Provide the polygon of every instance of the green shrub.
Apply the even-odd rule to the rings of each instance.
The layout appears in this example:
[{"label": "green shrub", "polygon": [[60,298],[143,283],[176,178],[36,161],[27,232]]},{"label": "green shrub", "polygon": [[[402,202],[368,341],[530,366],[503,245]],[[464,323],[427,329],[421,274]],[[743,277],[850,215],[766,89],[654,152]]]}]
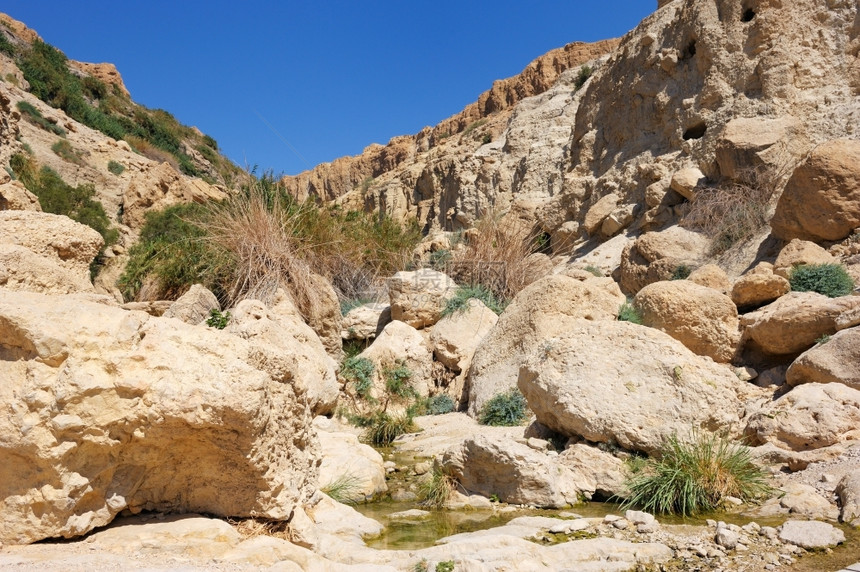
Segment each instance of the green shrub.
[{"label": "green shrub", "polygon": [[109,172],[115,175],[119,176],[125,171],[125,167],[120,163],[114,160],[110,160],[107,167]]},{"label": "green shrub", "polygon": [[380,412],[373,416],[368,426],[364,436],[366,441],[378,446],[388,446],[400,435],[417,431],[418,427],[414,423],[412,417],[406,414],[392,416],[384,412]]},{"label": "green shrub", "polygon": [[207,326],[217,329],[222,330],[226,327],[231,317],[230,312],[222,313],[219,309],[212,308],[206,321]]},{"label": "green shrub", "polygon": [[580,67],[580,69],[574,83],[575,87],[575,91],[577,91],[583,87],[583,86],[591,76],[593,74],[593,70],[590,66],[584,65]]},{"label": "green shrub", "polygon": [[419,491],[419,496],[422,505],[433,508],[443,508],[446,503],[455,489],[455,482],[454,478],[442,472],[439,468],[434,466],[431,476],[421,484]]},{"label": "green shrub", "polygon": [[82,157],[82,153],[74,148],[68,140],[63,139],[54,143],[51,148],[54,153],[64,160],[71,163],[79,165],[84,165],[85,163]]},{"label": "green shrub", "polygon": [[466,311],[469,305],[469,300],[474,299],[479,300],[491,310],[498,315],[502,313],[507,304],[496,297],[490,289],[480,284],[469,286],[462,286],[457,289],[454,296],[447,301],[442,313],[443,317]]},{"label": "green shrub", "polygon": [[0,30],[0,53],[3,53],[10,57],[14,57],[16,53],[16,49],[4,32],[5,31]]},{"label": "green shrub", "polygon": [[203,143],[208,147],[213,150],[218,151],[218,144],[215,139],[208,135],[203,135]]},{"label": "green shrub", "polygon": [[444,270],[447,265],[452,259],[452,254],[450,250],[446,249],[441,249],[431,253],[428,260],[430,267],[436,270],[440,271]]},{"label": "green shrub", "polygon": [[398,360],[398,362],[392,367],[383,368],[383,377],[385,380],[386,390],[391,397],[400,398],[416,397],[416,393],[414,389],[410,384],[412,373],[402,360]]},{"label": "green shrub", "polygon": [[452,398],[445,394],[439,394],[427,399],[424,405],[424,409],[428,415],[438,415],[448,413],[454,411],[454,402]]},{"label": "green shrub", "polygon": [[22,113],[24,118],[46,131],[53,133],[60,136],[65,136],[66,132],[63,128],[56,124],[49,122],[36,107],[28,102],[21,100],[16,105],[17,109]]},{"label": "green shrub", "polygon": [[718,509],[726,497],[731,496],[746,500],[758,498],[769,493],[771,489],[767,482],[766,473],[754,463],[747,447],[730,443],[727,438],[711,434],[694,433],[690,442],[681,441],[677,436],[671,436],[661,448],[656,458],[649,459],[641,470],[628,481],[627,486],[629,493],[622,506],[628,507],[635,506],[652,513],[691,515]]},{"label": "green shrub", "polygon": [[643,323],[642,315],[633,305],[629,300],[620,306],[618,317],[618,321],[625,321],[640,325]]},{"label": "green shrub", "polygon": [[817,265],[801,265],[792,270],[789,279],[791,290],[800,292],[811,291],[819,293],[832,298],[850,294],[855,286],[854,281],[841,264],[819,264]]},{"label": "green shrub", "polygon": [[435,572],[453,572],[455,568],[455,562],[452,560],[448,560],[446,561],[442,561],[438,563],[435,568]]},{"label": "green shrub", "polygon": [[486,402],[482,408],[479,415],[479,423],[484,425],[499,426],[513,426],[520,425],[524,420],[526,415],[527,405],[526,400],[522,394],[516,387],[507,392],[496,395]]},{"label": "green shrub", "polygon": [[692,272],[692,268],[685,264],[680,264],[674,268],[670,280],[684,280],[688,278]]},{"label": "green shrub", "polygon": [[339,373],[347,382],[351,382],[357,395],[364,399],[369,400],[372,387],[373,375],[375,368],[374,364],[366,358],[356,356],[345,360],[341,366]]}]

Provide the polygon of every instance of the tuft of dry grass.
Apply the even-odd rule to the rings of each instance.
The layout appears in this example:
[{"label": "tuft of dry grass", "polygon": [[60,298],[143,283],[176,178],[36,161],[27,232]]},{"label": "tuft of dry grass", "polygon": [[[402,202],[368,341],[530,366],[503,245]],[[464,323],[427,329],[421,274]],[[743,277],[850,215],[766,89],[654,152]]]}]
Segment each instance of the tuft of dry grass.
[{"label": "tuft of dry grass", "polygon": [[227,522],[235,528],[240,537],[244,540],[261,536],[270,536],[280,538],[289,541],[289,524],[284,521],[271,521],[251,518],[238,520],[228,519]]}]

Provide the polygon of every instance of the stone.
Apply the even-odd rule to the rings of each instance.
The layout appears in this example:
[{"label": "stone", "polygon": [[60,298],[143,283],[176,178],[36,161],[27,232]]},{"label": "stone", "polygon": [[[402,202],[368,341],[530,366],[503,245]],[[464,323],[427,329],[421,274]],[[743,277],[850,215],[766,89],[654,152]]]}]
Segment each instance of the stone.
[{"label": "stone", "polygon": [[620,268],[620,284],[623,291],[634,294],[649,284],[663,280],[670,280],[677,268],[681,266],[696,267],[705,258],[709,245],[709,240],[701,234],[677,226],[673,226],[658,232],[648,232],[639,237],[635,242],[626,246],[622,254]]},{"label": "stone", "polygon": [[[268,372],[276,379],[287,379],[302,390],[314,415],[327,415],[333,413],[339,396],[339,387],[335,374],[336,364],[326,352],[318,336],[301,318],[298,312],[289,313],[268,308],[258,300],[242,300],[234,309],[225,331],[246,340],[251,344],[254,363],[261,369]],[[297,343],[301,349],[297,352]]]},{"label": "stone", "polygon": [[478,346],[498,321],[498,316],[478,299],[470,299],[464,309],[453,313],[445,317],[435,325],[430,335],[430,341],[436,359],[455,373],[467,371]]},{"label": "stone", "polygon": [[803,265],[826,264],[832,264],[837,262],[836,259],[820,246],[812,242],[806,241],[799,239],[793,239],[780,251],[779,255],[774,263],[773,270],[774,274],[789,280],[792,270],[797,266]]},{"label": "stone", "polygon": [[391,320],[391,313],[389,304],[371,303],[359,306],[350,310],[343,318],[341,336],[342,340],[367,340],[375,338]]},{"label": "stone", "polygon": [[727,273],[721,268],[715,264],[710,263],[693,270],[687,278],[688,281],[713,289],[723,294],[729,294],[732,289]]},{"label": "stone", "polygon": [[581,478],[578,484],[584,497],[589,500],[596,495],[601,498],[608,499],[616,495],[620,496],[624,494],[628,475],[628,471],[624,461],[596,447],[582,443],[576,443],[568,446],[559,456],[558,462],[580,474]]},{"label": "stone", "polygon": [[520,370],[518,385],[540,423],[566,436],[580,436],[592,442],[612,442],[625,449],[655,453],[671,434],[684,435],[693,427],[738,434],[740,403],[736,392],[743,386],[731,370],[693,353],[668,335],[654,329],[625,322],[589,322],[581,319],[556,338],[551,339],[552,349],[544,353],[533,354]]},{"label": "stone", "polygon": [[860,224],[860,142],[852,139],[839,139],[825,142],[815,147],[791,175],[779,200],[771,224],[774,236],[783,240],[798,238],[813,241],[837,241],[848,237]]},{"label": "stone", "polygon": [[382,456],[370,446],[359,442],[358,437],[351,433],[317,430],[322,456],[319,468],[319,487],[324,490],[339,487],[338,495],[347,502],[364,502],[375,498],[387,492],[386,475]]},{"label": "stone", "polygon": [[77,292],[91,292],[93,288],[90,278],[89,266],[105,242],[94,229],[63,216],[34,211],[1,210],[0,218],[0,286],[9,290],[42,292],[52,294],[63,294]]},{"label": "stone", "polygon": [[739,278],[731,289],[731,298],[738,308],[758,307],[767,304],[788,293],[791,288],[787,279],[772,272],[770,265],[765,266],[759,265],[760,270],[752,271]]},{"label": "stone", "polygon": [[564,331],[574,322],[580,319],[593,320],[616,320],[619,308],[626,300],[612,279],[592,277],[584,281],[561,275],[555,275],[541,278],[520,291],[475,351],[468,377],[468,411],[471,416],[477,416],[484,403],[496,395],[507,391],[516,386],[520,366],[526,357],[547,343],[550,338]]},{"label": "stone", "polygon": [[221,307],[215,295],[201,284],[194,284],[186,293],[181,296],[174,302],[170,306],[163,314],[164,317],[175,318],[189,324],[196,325],[203,323],[209,316],[212,310],[220,311]]},{"label": "stone", "polygon": [[715,362],[729,363],[736,354],[740,338],[737,308],[730,298],[718,291],[687,280],[653,282],[639,291],[633,301],[633,305],[642,315],[643,325],[655,328],[668,334],[679,341],[696,354],[711,357]]},{"label": "stone", "polygon": [[605,219],[617,208],[620,197],[614,193],[610,193],[600,198],[595,204],[590,207],[583,220],[582,226],[589,235],[595,235],[601,228]]},{"label": "stone", "polygon": [[0,211],[5,210],[15,210],[42,211],[38,198],[28,190],[24,186],[20,181],[8,181],[0,185]]},{"label": "stone", "polygon": [[738,533],[726,527],[719,527],[719,525],[715,533],[714,540],[717,544],[728,550],[732,550],[737,547],[740,536]]},{"label": "stone", "polygon": [[632,204],[627,204],[613,210],[603,221],[600,228],[601,234],[606,237],[612,236],[630,225],[633,221],[638,205]]},{"label": "stone", "polygon": [[[789,115],[775,118],[739,117],[731,119],[725,126],[717,142],[715,157],[721,175],[733,180],[753,183],[765,173],[772,173],[777,176],[783,168],[786,159],[800,150],[791,148],[803,146],[804,141],[801,122]],[[795,153],[789,153],[789,148]]]},{"label": "stone", "polygon": [[806,549],[818,549],[836,545],[845,541],[844,532],[827,523],[818,521],[811,521],[789,520],[779,527],[779,539],[784,542],[793,544]]},{"label": "stone", "polygon": [[525,445],[505,438],[486,435],[477,435],[464,440],[461,445],[453,447],[443,455],[440,464],[444,473],[453,476],[462,487],[469,491],[488,497],[496,494],[502,502],[549,508],[560,508],[578,503],[580,492],[576,483],[577,475],[565,466],[554,463],[551,458]]},{"label": "stone", "polygon": [[404,322],[413,327],[419,329],[434,325],[442,316],[442,311],[445,307],[447,300],[454,296],[457,286],[453,280],[444,274],[430,269],[423,269],[413,272],[400,271],[387,281],[389,291],[392,319]]},{"label": "stone", "polygon": [[827,341],[817,344],[799,356],[789,367],[786,373],[786,383],[792,386],[808,383],[841,383],[854,389],[860,390],[860,327],[852,327],[833,334]]},{"label": "stone", "polygon": [[94,548],[113,548],[121,546],[126,550],[154,554],[165,555],[193,554],[200,558],[214,559],[223,557],[228,551],[240,543],[241,537],[234,527],[222,520],[208,518],[195,514],[181,515],[141,515],[122,519],[119,525],[95,532],[87,538]]},{"label": "stone", "polygon": [[836,298],[830,298],[814,292],[790,292],[765,307],[742,316],[741,324],[744,329],[744,338],[751,342],[764,353],[774,355],[786,355],[797,354],[811,348],[824,335],[832,335],[841,330],[860,325],[860,297],[847,296]]},{"label": "stone", "polygon": [[[318,444],[309,422],[311,413],[303,388],[286,377],[276,378],[258,364],[252,343],[228,333],[126,310],[82,297],[62,297],[0,290],[0,354],[4,359],[0,374],[0,431],[7,436],[0,448],[0,543],[28,543],[51,537],[74,537],[106,524],[122,511],[200,512],[215,515],[286,520],[293,510],[308,499],[316,487]],[[303,353],[302,343],[296,340],[292,351]]]},{"label": "stone", "polygon": [[821,384],[807,383],[796,387],[776,400],[769,403],[750,417],[745,432],[754,445],[770,442],[780,447],[797,451],[802,451],[826,447],[853,438],[860,438],[860,391],[838,383]]},{"label": "stone", "polygon": [[835,491],[839,499],[840,513],[840,521],[856,527],[860,526],[860,471],[855,470],[846,474],[839,482]]},{"label": "stone", "polygon": [[410,370],[409,385],[422,397],[427,397],[433,384],[432,377],[432,354],[420,332],[402,321],[394,320],[386,326],[369,347],[360,353],[359,357],[370,360],[374,365],[373,384],[370,396],[379,400],[385,395],[385,370],[403,365]]},{"label": "stone", "polygon": [[309,313],[305,317],[307,324],[315,331],[328,354],[338,362],[343,356],[341,332],[342,328],[342,318],[338,296],[331,282],[326,277],[310,272],[307,277],[313,289],[315,299],[314,303],[309,305]]},{"label": "stone", "polygon": [[671,179],[670,188],[688,200],[693,201],[695,198],[695,191],[697,187],[705,182],[705,176],[700,169],[694,167],[682,169],[673,174]]}]

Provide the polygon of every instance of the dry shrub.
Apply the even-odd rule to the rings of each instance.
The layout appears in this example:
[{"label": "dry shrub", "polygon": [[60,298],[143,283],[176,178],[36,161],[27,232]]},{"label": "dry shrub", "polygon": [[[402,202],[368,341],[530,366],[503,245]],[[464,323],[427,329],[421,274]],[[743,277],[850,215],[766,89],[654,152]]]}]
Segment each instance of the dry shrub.
[{"label": "dry shrub", "polygon": [[259,519],[250,518],[238,520],[227,519],[227,522],[235,528],[240,537],[244,540],[261,536],[270,536],[280,538],[286,540],[290,540],[289,531],[289,524],[284,521],[271,521]]},{"label": "dry shrub", "polygon": [[779,191],[784,184],[787,173],[787,168],[761,168],[744,170],[736,180],[726,181],[718,185],[707,188],[698,193],[682,223],[684,227],[702,232],[712,240],[712,254],[722,254],[734,245],[748,240],[767,227]]},{"label": "dry shrub", "polygon": [[176,158],[169,152],[152,145],[149,141],[137,136],[128,134],[123,138],[132,148],[136,152],[146,157],[151,160],[161,163],[166,162],[170,164],[176,171],[180,171],[180,166]]},{"label": "dry shrub", "polygon": [[538,277],[534,275],[532,265],[525,259],[538,249],[538,234],[519,220],[510,217],[502,218],[491,214],[480,219],[473,230],[466,233],[466,247],[454,253],[453,259],[448,266],[448,271],[453,279],[460,284],[479,285],[489,290],[500,300],[510,300],[522,289]]}]

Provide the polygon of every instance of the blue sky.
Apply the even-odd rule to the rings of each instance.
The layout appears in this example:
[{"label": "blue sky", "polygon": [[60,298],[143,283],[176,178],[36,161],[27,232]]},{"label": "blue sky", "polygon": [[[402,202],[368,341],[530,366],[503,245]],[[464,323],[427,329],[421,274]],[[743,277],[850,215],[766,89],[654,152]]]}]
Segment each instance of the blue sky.
[{"label": "blue sky", "polygon": [[291,175],[338,156],[358,154],[370,143],[386,143],[392,136],[414,133],[459,111],[498,79],[515,75],[537,56],[572,41],[593,41],[623,35],[656,8],[656,0],[490,2],[445,0],[398,2],[388,0],[296,2],[292,1],[152,0],[141,2],[82,0],[3,0],[0,10],[27,24],[74,60],[116,63],[136,103],[168,110],[185,124],[194,125],[217,140],[222,151],[239,164]]}]

